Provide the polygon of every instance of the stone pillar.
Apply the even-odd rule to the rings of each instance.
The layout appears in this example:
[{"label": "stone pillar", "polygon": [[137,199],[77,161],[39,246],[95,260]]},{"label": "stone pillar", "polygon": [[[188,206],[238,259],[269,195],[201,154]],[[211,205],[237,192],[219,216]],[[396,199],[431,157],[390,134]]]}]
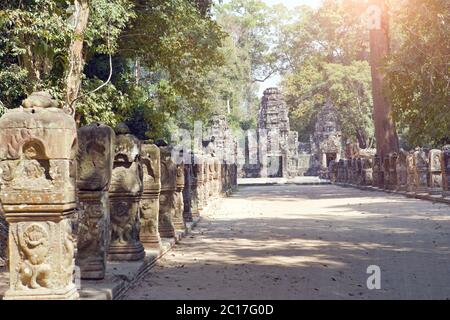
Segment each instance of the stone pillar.
[{"label": "stone pillar", "polygon": [[407,192],[410,193],[415,193],[417,184],[416,179],[416,174],[415,159],[414,152],[409,152],[408,151],[406,161],[407,159]]},{"label": "stone pillar", "polygon": [[159,222],[159,233],[162,238],[174,238],[176,235],[174,222],[174,218],[176,209],[176,189],[177,167],[175,163],[172,159],[171,153],[172,149],[168,146],[160,146],[161,158],[161,192],[160,199]]},{"label": "stone pillar", "polygon": [[342,182],[345,183],[349,183],[350,181],[350,169],[349,171],[350,164],[350,160],[346,160],[348,159],[344,160],[344,178]]},{"label": "stone pillar", "polygon": [[39,92],[31,95],[23,103],[23,108],[9,110],[0,120],[0,198],[9,228],[9,258],[10,284],[9,289],[3,298],[9,300],[30,299],[37,300],[47,299],[78,299],[78,293],[73,281],[75,246],[71,222],[76,208],[76,176],[77,132],[75,120],[58,107],[58,103],[46,92]]},{"label": "stone pillar", "polygon": [[417,149],[414,153],[415,160],[416,178],[416,194],[427,194],[429,191],[428,184],[428,180],[429,163],[427,153],[422,149]]},{"label": "stone pillar", "polygon": [[193,217],[199,217],[200,213],[203,208],[203,197],[204,193],[203,186],[204,182],[203,175],[203,160],[201,156],[195,155],[194,156],[193,172],[192,187],[192,193],[191,197],[192,213]]},{"label": "stone pillar", "polygon": [[384,186],[384,179],[383,166],[383,162],[379,155],[375,155],[374,159],[373,168],[373,186],[379,188],[383,188]]},{"label": "stone pillar", "polygon": [[396,153],[393,153],[389,154],[389,166],[388,185],[388,189],[391,190],[397,190],[397,168],[398,154]]},{"label": "stone pillar", "polygon": [[330,163],[329,168],[329,176],[331,183],[335,184],[337,181],[337,164],[333,159]]},{"label": "stone pillar", "polygon": [[175,203],[175,213],[173,218],[173,222],[176,230],[185,231],[186,227],[184,219],[184,204],[183,191],[185,186],[184,163],[176,165],[176,180]]},{"label": "stone pillar", "polygon": [[442,169],[442,163],[441,165],[442,157],[442,151],[437,149],[432,149],[434,150],[430,150],[428,155],[429,157],[428,162],[429,160],[429,171],[428,176],[429,182],[428,180],[429,191],[430,195],[442,195],[443,190]]},{"label": "stone pillar", "polygon": [[362,184],[368,186],[372,186],[373,184],[373,159],[369,158],[363,158],[362,161],[362,170],[363,180]]},{"label": "stone pillar", "polygon": [[390,175],[389,177],[390,171],[390,155],[386,155],[383,160],[382,166],[383,178],[384,183],[382,187],[383,189],[388,190],[390,189]]},{"label": "stone pillar", "polygon": [[145,249],[161,249],[161,241],[159,231],[159,218],[161,183],[161,171],[160,150],[156,145],[143,143],[141,147],[141,151],[140,155],[143,174],[143,191],[140,203],[140,239]]},{"label": "stone pillar", "polygon": [[184,178],[185,176],[183,195],[184,206],[184,210],[183,217],[185,222],[192,222],[193,220],[192,207],[192,197],[194,184],[193,173],[193,164],[185,164],[184,169]]},{"label": "stone pillar", "polygon": [[442,165],[442,169],[443,189],[443,197],[446,198],[450,198],[450,145],[446,145],[443,150],[442,155],[442,162],[441,160]]},{"label": "stone pillar", "polygon": [[345,175],[344,170],[344,160],[342,159],[340,159],[338,163],[338,171],[337,182],[339,183],[343,183],[345,179],[344,178]]},{"label": "stone pillar", "polygon": [[143,192],[142,173],[142,168],[140,160],[141,143],[135,136],[131,134],[129,129],[125,124],[121,123],[116,128],[116,135],[114,161],[112,179],[110,190],[111,235],[108,257],[111,260],[119,260],[134,261],[143,259],[145,255],[144,248],[139,238],[140,228],[140,200]]},{"label": "stone pillar", "polygon": [[407,168],[407,162],[408,152],[402,149],[399,154],[396,163],[396,176],[397,180],[396,183],[396,187],[397,191],[404,192],[408,191],[407,190],[407,179],[408,175]]},{"label": "stone pillar", "polygon": [[102,279],[105,277],[107,254],[110,234],[109,229],[110,222],[109,189],[112,175],[115,139],[115,133],[111,128],[105,125],[97,123],[93,123],[89,125],[82,127],[78,130],[79,145],[78,158],[78,192],[80,207],[78,226],[77,249],[77,265],[80,267],[82,279]]},{"label": "stone pillar", "polygon": [[209,202],[213,196],[214,194],[214,172],[215,170],[214,159],[212,156],[208,156],[207,159],[207,174],[206,172],[207,178],[207,186],[206,190],[207,194],[206,197],[206,201]]}]

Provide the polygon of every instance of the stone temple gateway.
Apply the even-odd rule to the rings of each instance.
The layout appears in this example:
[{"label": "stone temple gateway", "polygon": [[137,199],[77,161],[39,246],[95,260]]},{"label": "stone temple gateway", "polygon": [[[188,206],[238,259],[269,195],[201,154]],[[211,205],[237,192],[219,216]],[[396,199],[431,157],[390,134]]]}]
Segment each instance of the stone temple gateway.
[{"label": "stone temple gateway", "polygon": [[243,168],[245,177],[285,177],[298,175],[298,134],[290,130],[288,109],[280,91],[276,88],[268,88],[264,92],[258,116],[258,123],[256,137],[256,145],[252,140],[251,133],[247,135],[245,152],[246,162]]},{"label": "stone temple gateway", "polygon": [[299,143],[298,131],[291,131],[289,119],[288,108],[279,89],[275,88],[265,89],[258,115],[257,133],[247,132],[245,144],[245,163],[242,169],[241,176],[248,178],[267,177],[278,177],[289,178],[307,175],[316,176],[326,171],[332,161],[338,162],[343,152],[342,141],[342,135],[339,128],[335,109],[331,102],[327,102],[318,113],[315,130],[308,143]]}]

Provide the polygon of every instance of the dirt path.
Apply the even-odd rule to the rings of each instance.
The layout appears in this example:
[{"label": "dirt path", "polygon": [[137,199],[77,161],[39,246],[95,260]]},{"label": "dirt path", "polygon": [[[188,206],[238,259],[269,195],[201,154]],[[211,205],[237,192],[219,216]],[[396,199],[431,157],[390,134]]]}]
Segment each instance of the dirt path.
[{"label": "dirt path", "polygon": [[[450,299],[450,206],[378,192],[372,192],[334,186],[290,186],[245,187],[231,197],[224,200],[220,214],[205,217],[193,233],[163,258],[144,280],[129,292],[127,299],[392,299]],[[378,265],[381,269],[381,290],[369,290],[365,284],[369,276],[366,272],[369,265]]]}]

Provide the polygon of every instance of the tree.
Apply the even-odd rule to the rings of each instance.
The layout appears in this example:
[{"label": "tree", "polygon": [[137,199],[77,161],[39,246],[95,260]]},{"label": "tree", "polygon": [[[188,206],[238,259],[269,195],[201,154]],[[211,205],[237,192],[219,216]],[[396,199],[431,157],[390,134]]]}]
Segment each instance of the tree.
[{"label": "tree", "polygon": [[448,64],[450,56],[450,2],[443,0],[411,0],[398,7],[392,12],[394,25],[399,34],[399,41],[389,58],[385,67],[387,78],[387,91],[392,102],[394,117],[399,124],[403,136],[411,146],[423,145],[433,147],[438,147],[450,142],[450,99],[449,95],[450,80]]},{"label": "tree", "polygon": [[377,146],[377,153],[382,159],[390,153],[399,151],[399,143],[395,124],[393,117],[391,104],[384,90],[385,86],[385,75],[382,69],[384,60],[388,57],[390,44],[389,31],[389,25],[388,6],[385,0],[372,0],[372,8],[375,21],[371,26],[370,33],[370,61],[372,73],[372,90],[374,105],[374,121]]}]

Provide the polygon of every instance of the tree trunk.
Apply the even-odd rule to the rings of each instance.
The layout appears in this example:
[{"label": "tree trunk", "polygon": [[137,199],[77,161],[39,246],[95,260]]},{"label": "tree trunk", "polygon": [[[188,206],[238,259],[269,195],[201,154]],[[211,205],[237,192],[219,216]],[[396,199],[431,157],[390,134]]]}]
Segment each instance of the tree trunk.
[{"label": "tree trunk", "polygon": [[76,109],[74,101],[77,97],[79,93],[81,85],[82,77],[85,61],[83,55],[83,50],[84,34],[87,26],[89,15],[89,0],[75,0],[74,3],[76,9],[75,16],[75,22],[74,37],[70,45],[69,54],[69,71],[66,84],[66,95],[65,102],[67,107],[71,107],[71,111],[74,115],[78,124],[80,120],[79,116],[75,111]]},{"label": "tree trunk", "polygon": [[377,149],[377,153],[382,158],[391,152],[399,152],[399,144],[395,124],[392,117],[392,108],[389,100],[383,92],[384,76],[382,71],[383,61],[389,53],[389,22],[388,9],[386,0],[372,0],[373,8],[379,7],[371,13],[376,14],[382,14],[374,19],[381,23],[372,24],[370,29],[370,58],[372,78],[372,83],[374,110],[374,121]]}]

